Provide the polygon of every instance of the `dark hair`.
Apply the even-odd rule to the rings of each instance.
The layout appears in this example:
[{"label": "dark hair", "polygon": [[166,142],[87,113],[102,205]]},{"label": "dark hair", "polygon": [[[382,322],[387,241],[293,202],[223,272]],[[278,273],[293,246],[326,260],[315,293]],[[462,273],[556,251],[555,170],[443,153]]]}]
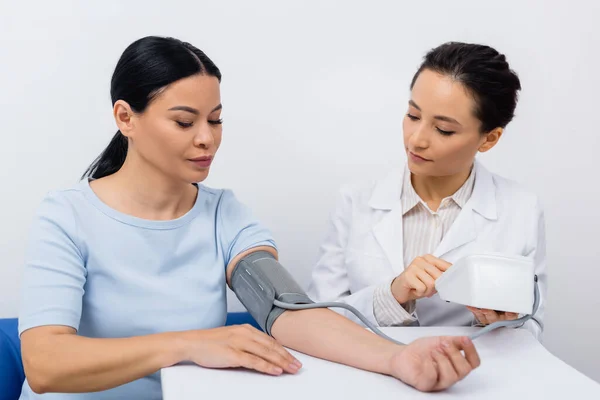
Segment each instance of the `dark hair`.
[{"label": "dark hair", "polygon": [[505,56],[493,48],[485,45],[454,42],[448,42],[433,49],[427,53],[422,64],[413,78],[410,88],[412,89],[420,73],[425,69],[449,76],[463,84],[473,97],[476,103],[475,115],[481,122],[481,132],[486,133],[498,127],[504,128],[513,118],[518,98],[518,92],[521,88],[520,81],[516,73],[510,69]]},{"label": "dark hair", "polygon": [[[150,36],[138,40],[129,45],[122,54],[115,68],[111,81],[111,97],[113,106],[118,100],[125,100],[135,113],[142,113],[149,104],[164,87],[178,80],[197,74],[201,74],[215,77],[220,81],[221,73],[214,63],[200,50],[188,43],[174,38]],[[125,160],[128,149],[128,140],[118,130],[107,147],[83,174],[82,179],[89,176],[96,179],[113,174],[121,168]]]}]

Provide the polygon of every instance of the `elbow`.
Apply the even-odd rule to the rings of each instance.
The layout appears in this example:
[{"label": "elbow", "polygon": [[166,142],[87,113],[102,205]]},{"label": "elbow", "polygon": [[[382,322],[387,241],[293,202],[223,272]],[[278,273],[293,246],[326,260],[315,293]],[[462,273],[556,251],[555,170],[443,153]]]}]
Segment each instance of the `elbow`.
[{"label": "elbow", "polygon": [[28,377],[28,384],[31,390],[36,394],[40,395],[45,394],[50,392],[45,386],[38,382],[34,380],[30,380]]},{"label": "elbow", "polygon": [[69,378],[65,369],[65,363],[57,359],[57,354],[61,353],[59,347],[62,347],[61,341],[55,339],[64,334],[69,334],[74,330],[70,328],[52,326],[31,328],[25,331],[21,335],[21,351],[23,366],[27,382],[32,391],[38,394],[42,394],[54,392],[63,392],[65,387],[69,385]]},{"label": "elbow", "polygon": [[37,375],[33,375],[29,374],[30,375],[26,375],[28,385],[34,393],[40,395],[52,392],[51,388],[51,384],[48,379],[46,379]]},{"label": "elbow", "polygon": [[26,379],[29,386],[33,392],[40,395],[52,392],[57,390],[53,390],[55,385],[54,382],[56,381],[50,372],[46,370],[41,366],[39,361],[30,357],[23,357],[23,362]]}]

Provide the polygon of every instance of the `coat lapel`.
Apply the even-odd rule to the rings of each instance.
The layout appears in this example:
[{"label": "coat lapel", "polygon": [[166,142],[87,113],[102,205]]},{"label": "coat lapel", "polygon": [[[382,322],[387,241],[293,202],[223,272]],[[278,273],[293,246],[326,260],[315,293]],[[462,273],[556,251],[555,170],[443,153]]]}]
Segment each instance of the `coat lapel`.
[{"label": "coat lapel", "polygon": [[370,207],[377,211],[375,213],[382,215],[380,219],[374,223],[372,230],[375,237],[389,261],[395,273],[398,274],[404,270],[402,210],[401,202],[402,186],[404,170],[399,168],[394,170],[378,182],[375,187],[369,202]]},{"label": "coat lapel", "polygon": [[475,220],[474,221],[475,216],[472,209],[466,205],[464,207],[434,252],[434,257],[442,258],[447,253],[473,241],[477,238],[477,234]]},{"label": "coat lapel", "polygon": [[[373,234],[390,262],[395,273],[400,274],[404,269],[402,207],[401,203],[402,187],[405,169],[398,169],[389,174],[377,183],[372,194],[369,204],[373,209],[382,211],[383,215],[373,226]],[[489,220],[497,220],[496,189],[492,174],[477,161],[474,166],[475,182],[472,195],[465,205],[440,244],[434,252],[435,256],[441,258],[448,253],[477,239],[477,219],[481,216]]]},{"label": "coat lapel", "polygon": [[478,236],[476,219],[481,216],[489,220],[497,220],[496,191],[493,177],[479,162],[475,162],[475,182],[472,195],[471,196],[435,251],[433,255],[441,259],[448,253],[475,240]]},{"label": "coat lapel", "polygon": [[383,218],[372,228],[376,239],[390,262],[395,273],[398,274],[404,270],[403,241],[402,211],[400,206],[399,206],[387,212]]}]

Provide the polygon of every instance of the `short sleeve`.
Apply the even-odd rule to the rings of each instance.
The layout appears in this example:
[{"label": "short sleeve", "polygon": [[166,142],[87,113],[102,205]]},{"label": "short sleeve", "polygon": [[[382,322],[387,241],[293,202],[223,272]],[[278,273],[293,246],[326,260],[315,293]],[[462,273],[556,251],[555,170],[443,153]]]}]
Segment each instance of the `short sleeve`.
[{"label": "short sleeve", "polygon": [[221,197],[217,214],[217,219],[218,235],[223,253],[226,267],[235,256],[251,248],[261,246],[268,246],[277,248],[271,232],[262,225],[254,216],[249,208],[240,202],[230,190],[224,190]]},{"label": "short sleeve", "polygon": [[74,211],[70,203],[62,193],[48,194],[39,207],[31,228],[26,250],[22,283],[19,319],[19,334],[30,328],[46,325],[60,325],[79,328],[86,275],[85,263],[76,242],[77,234]]}]

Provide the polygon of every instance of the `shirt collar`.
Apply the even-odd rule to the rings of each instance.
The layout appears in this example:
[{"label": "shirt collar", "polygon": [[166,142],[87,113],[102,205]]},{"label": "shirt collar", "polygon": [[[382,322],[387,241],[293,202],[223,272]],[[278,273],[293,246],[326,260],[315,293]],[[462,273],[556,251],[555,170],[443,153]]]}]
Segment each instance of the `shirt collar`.
[{"label": "shirt collar", "polygon": [[[415,191],[411,181],[411,172],[406,165],[404,173],[401,198],[402,208],[403,214],[405,214],[411,210],[420,203],[425,204],[423,201]],[[475,178],[475,169],[472,168],[470,175],[463,185],[451,196],[449,198],[457,204],[462,209],[473,193]]]}]

